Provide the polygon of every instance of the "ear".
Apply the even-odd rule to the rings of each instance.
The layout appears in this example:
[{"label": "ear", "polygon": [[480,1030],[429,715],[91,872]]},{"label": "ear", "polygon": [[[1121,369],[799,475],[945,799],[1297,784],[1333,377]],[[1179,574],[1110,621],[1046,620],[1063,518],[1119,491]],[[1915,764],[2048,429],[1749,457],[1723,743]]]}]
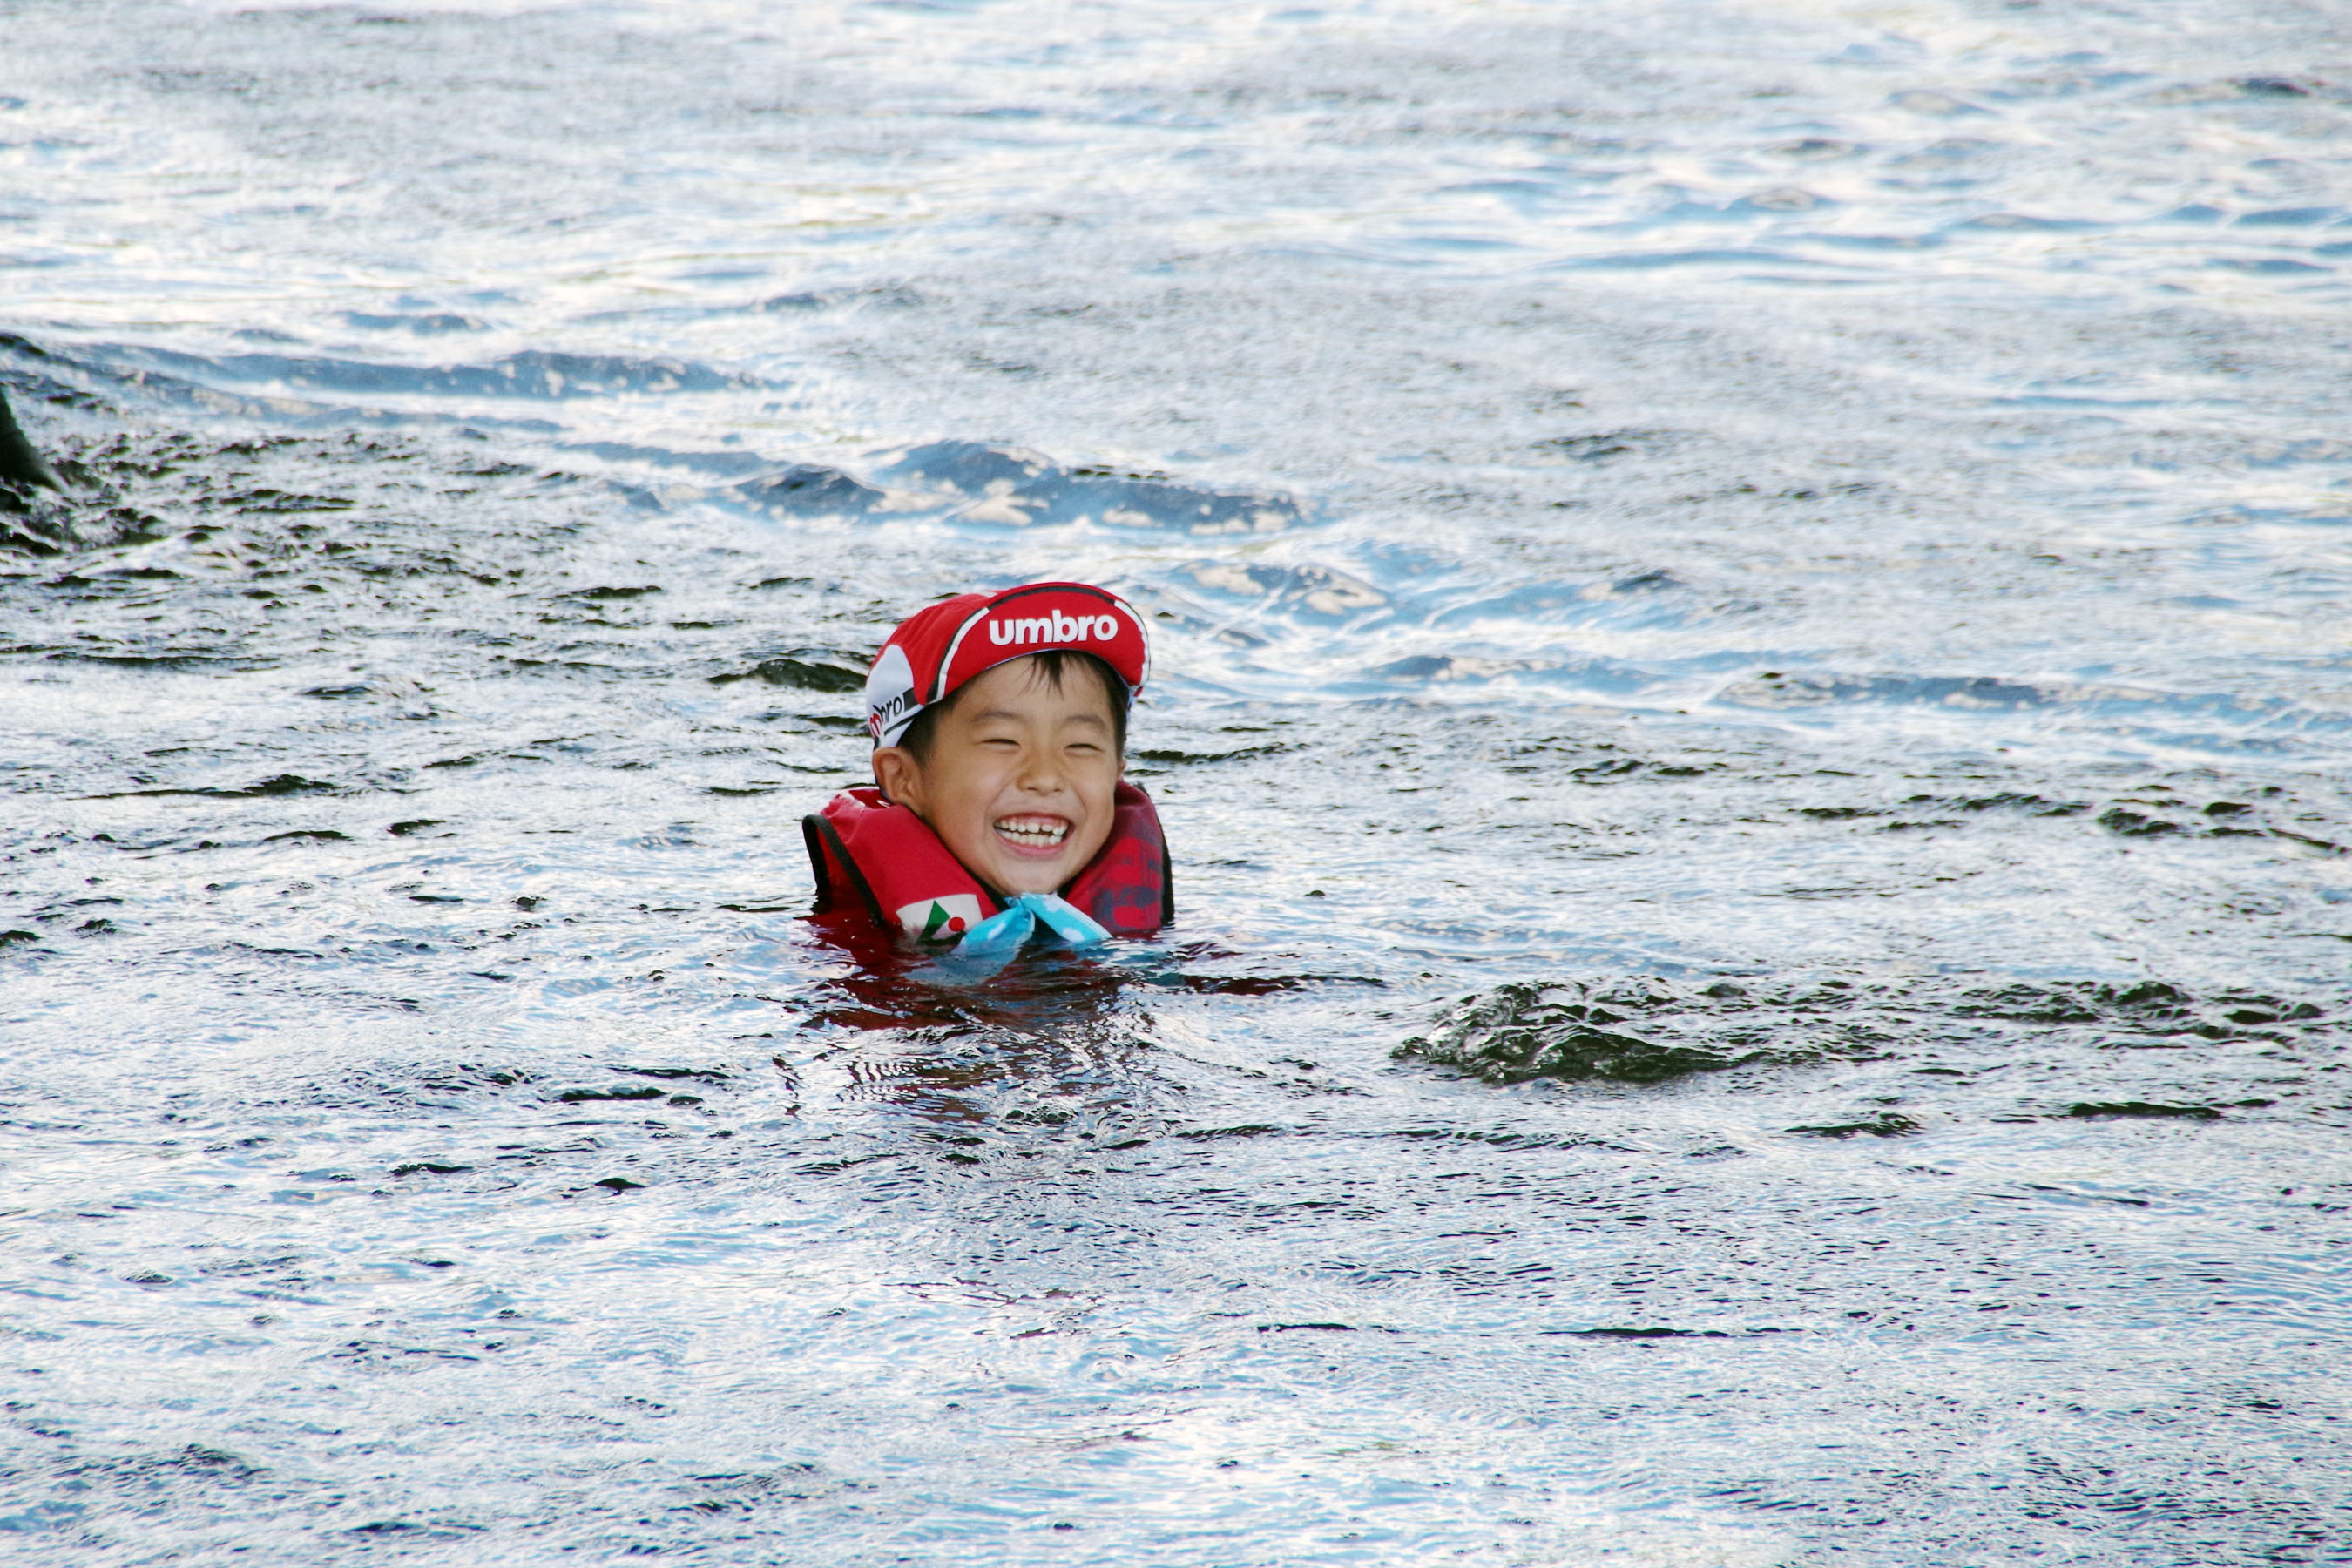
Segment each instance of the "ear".
[{"label": "ear", "polygon": [[920,815],[924,806],[920,765],[913,754],[903,747],[889,746],[877,749],[872,754],[871,766],[876,784],[890,801],[908,805]]}]

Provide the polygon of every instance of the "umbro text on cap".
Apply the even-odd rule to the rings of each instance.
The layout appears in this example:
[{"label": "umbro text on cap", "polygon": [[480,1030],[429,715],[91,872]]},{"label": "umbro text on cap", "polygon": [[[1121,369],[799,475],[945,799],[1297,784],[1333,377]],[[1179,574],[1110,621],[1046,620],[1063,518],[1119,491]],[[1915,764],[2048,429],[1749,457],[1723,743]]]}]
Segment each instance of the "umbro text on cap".
[{"label": "umbro text on cap", "polygon": [[919,713],[995,665],[1038,652],[1059,649],[1095,655],[1117,673],[1131,698],[1143,688],[1148,668],[1147,637],[1142,619],[1125,600],[1097,586],[1071,583],[1040,583],[989,594],[967,594],[928,607],[903,623],[888,638],[872,668],[866,686],[869,729],[876,747],[896,745]]}]

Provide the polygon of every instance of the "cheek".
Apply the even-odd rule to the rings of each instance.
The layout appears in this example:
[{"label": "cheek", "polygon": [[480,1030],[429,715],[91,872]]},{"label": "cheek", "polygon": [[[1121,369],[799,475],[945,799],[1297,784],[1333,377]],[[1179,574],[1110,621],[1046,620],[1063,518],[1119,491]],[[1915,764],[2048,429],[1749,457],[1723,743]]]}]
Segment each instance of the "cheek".
[{"label": "cheek", "polygon": [[971,818],[987,816],[1000,786],[999,770],[989,765],[992,760],[983,753],[961,757],[943,782],[942,798],[952,803],[949,809],[956,815]]},{"label": "cheek", "polygon": [[959,773],[953,804],[943,816],[970,845],[982,847],[994,844],[993,823],[1002,811],[1019,804],[1009,778],[1014,769],[992,757],[976,759]]},{"label": "cheek", "polygon": [[1080,792],[1087,809],[1089,831],[1108,835],[1116,808],[1116,789],[1120,775],[1117,763],[1113,763],[1084,781]]}]

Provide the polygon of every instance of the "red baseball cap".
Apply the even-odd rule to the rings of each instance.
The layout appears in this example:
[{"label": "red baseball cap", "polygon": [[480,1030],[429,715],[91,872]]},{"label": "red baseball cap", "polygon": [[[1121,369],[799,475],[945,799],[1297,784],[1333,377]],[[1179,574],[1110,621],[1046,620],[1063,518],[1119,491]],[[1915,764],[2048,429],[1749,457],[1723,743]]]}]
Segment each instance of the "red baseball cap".
[{"label": "red baseball cap", "polygon": [[1142,689],[1149,665],[1144,621],[1126,601],[1099,587],[1076,583],[1040,583],[988,594],[970,593],[929,606],[898,626],[877,655],[866,685],[869,729],[877,747],[897,744],[918,714],[995,665],[1041,651],[1063,649],[1094,655],[1105,661],[1125,685],[1130,699]]}]

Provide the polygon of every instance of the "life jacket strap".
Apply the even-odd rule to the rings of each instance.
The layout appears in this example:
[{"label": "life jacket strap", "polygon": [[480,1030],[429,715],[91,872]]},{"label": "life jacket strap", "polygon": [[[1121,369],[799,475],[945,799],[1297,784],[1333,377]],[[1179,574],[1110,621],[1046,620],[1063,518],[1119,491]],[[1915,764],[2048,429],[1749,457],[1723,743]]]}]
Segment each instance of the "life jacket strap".
[{"label": "life jacket strap", "polygon": [[856,899],[877,927],[887,927],[881,906],[854,857],[849,854],[834,825],[820,814],[804,815],[802,824],[816,891],[814,913],[827,913],[842,906],[844,889]]}]

